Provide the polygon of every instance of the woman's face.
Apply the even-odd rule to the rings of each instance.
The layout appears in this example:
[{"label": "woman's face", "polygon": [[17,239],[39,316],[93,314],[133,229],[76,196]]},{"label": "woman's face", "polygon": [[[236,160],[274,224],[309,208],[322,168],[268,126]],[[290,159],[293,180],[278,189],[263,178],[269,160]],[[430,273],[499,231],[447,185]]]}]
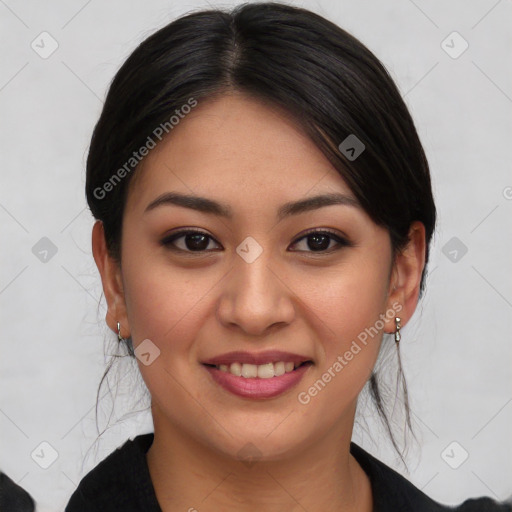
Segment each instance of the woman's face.
[{"label": "woman's face", "polygon": [[[121,321],[123,336],[131,335],[139,357],[139,368],[151,394],[155,428],[177,432],[235,458],[252,442],[260,457],[275,458],[301,450],[336,430],[350,438],[357,397],[369,377],[377,359],[383,331],[391,332],[400,309],[393,291],[392,253],[388,231],[376,225],[360,207],[344,181],[316,146],[287,118],[259,102],[240,95],[231,95],[207,102],[200,102],[145,159],[136,180],[131,183],[123,219],[121,276],[124,293],[108,302],[111,315]],[[327,205],[319,200],[291,206],[324,195],[339,195],[339,202]],[[178,205],[163,195],[172,194],[206,198],[203,202],[181,199]],[[292,371],[282,362],[309,362]],[[205,365],[215,359],[222,369]],[[201,233],[185,236],[190,229]]]}]

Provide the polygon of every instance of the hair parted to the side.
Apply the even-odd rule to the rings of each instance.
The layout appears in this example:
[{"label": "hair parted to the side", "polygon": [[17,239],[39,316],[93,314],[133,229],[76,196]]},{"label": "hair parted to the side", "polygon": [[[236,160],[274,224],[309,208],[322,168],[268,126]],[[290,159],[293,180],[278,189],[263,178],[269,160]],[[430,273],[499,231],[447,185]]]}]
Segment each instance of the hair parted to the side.
[{"label": "hair parted to the side", "polygon": [[[137,170],[136,166],[104,194],[97,193],[147,140],[157,127],[168,121],[170,116],[193,98],[200,103],[228,92],[239,92],[278,108],[291,115],[337,170],[373,221],[389,230],[394,255],[407,245],[410,225],[414,221],[422,221],[426,232],[426,267],[436,216],[428,163],[411,116],[394,82],[378,58],[357,39],[335,24],[308,10],[279,3],[244,3],[229,11],[210,9],[189,13],[163,27],[142,42],[125,61],[111,83],[100,118],[94,129],[87,160],[86,195],[92,215],[103,223],[109,254],[121,264],[121,231],[127,191]],[[373,371],[369,381],[369,391],[395,448],[405,465],[386,415],[377,373]],[[349,135],[354,135],[365,144],[365,151],[356,159],[350,162],[337,147]],[[406,387],[399,352],[397,350],[407,424],[412,432]],[[421,295],[425,285],[426,268],[421,278]]]}]

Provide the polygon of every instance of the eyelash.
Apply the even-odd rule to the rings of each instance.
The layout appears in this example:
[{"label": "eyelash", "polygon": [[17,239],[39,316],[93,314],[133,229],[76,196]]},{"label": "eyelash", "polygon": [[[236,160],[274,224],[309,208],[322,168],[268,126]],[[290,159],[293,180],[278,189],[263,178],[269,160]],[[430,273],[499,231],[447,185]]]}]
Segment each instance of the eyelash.
[{"label": "eyelash", "polygon": [[[350,247],[354,245],[351,242],[337,233],[327,229],[323,229],[321,230],[313,228],[302,235],[291,244],[295,245],[299,242],[313,235],[324,235],[334,240],[338,243],[338,247],[328,249],[319,251],[293,251],[296,252],[304,252],[314,254],[330,254],[344,247]],[[206,250],[194,251],[181,249],[174,246],[173,243],[177,240],[187,235],[192,235],[196,234],[205,236],[219,245],[220,245],[213,237],[202,231],[194,229],[184,229],[164,238],[160,243],[171,251],[193,254],[201,254],[212,250]]]}]

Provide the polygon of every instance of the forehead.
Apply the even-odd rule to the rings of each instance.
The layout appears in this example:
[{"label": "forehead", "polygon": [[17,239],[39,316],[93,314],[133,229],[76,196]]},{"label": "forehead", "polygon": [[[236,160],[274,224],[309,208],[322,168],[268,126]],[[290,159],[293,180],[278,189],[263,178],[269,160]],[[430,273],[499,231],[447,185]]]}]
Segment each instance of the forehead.
[{"label": "forehead", "polygon": [[305,196],[311,192],[340,192],[353,197],[350,190],[334,167],[303,131],[293,118],[282,110],[243,95],[234,93],[211,100],[202,101],[176,124],[166,137],[152,149],[139,166],[130,186],[128,200],[134,208],[143,207],[156,195],[169,190],[173,190],[210,196],[240,205],[280,202]]}]

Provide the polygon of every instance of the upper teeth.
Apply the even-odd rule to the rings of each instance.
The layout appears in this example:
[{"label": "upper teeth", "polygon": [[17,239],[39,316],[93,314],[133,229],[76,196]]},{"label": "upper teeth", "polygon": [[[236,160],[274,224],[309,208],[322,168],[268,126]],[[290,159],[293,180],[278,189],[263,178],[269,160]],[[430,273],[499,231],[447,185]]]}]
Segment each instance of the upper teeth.
[{"label": "upper teeth", "polygon": [[292,362],[281,362],[283,361],[274,363],[270,362],[262,365],[248,364],[243,364],[236,362],[229,365],[221,364],[216,367],[225,372],[229,372],[234,375],[249,378],[271,378],[275,376],[280,376],[284,374],[293,371],[295,367],[300,365],[300,362],[296,365]]}]

